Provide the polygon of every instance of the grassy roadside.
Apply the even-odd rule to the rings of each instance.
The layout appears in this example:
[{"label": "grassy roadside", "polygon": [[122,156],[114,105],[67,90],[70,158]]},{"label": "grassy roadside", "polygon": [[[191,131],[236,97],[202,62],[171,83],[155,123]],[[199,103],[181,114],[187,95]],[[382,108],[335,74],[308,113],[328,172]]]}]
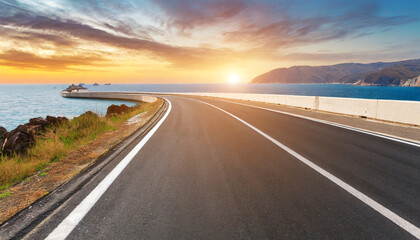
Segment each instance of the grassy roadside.
[{"label": "grassy roadside", "polygon": [[145,103],[128,113],[107,118],[99,118],[86,115],[81,118],[74,119],[67,123],[47,130],[43,135],[37,136],[37,144],[30,149],[27,156],[15,156],[11,158],[3,158],[0,164],[0,176],[2,183],[2,189],[0,189],[0,224],[30,205],[40,198],[50,193],[96,162],[98,158],[105,154],[117,144],[129,136],[149,121],[159,110],[164,103],[162,98],[153,103]]},{"label": "grassy roadside", "polygon": [[140,113],[146,112],[152,107],[153,103],[142,103],[141,105],[137,105],[133,110],[126,114],[114,116],[109,118],[103,117],[99,117],[95,114],[84,114],[69,121],[56,126],[49,127],[46,132],[36,136],[36,144],[30,148],[26,155],[4,156],[0,156],[0,191],[3,191],[13,185],[22,181],[32,175],[38,172],[45,171],[39,174],[44,176],[48,173],[44,172],[54,163],[65,157],[73,151],[81,147],[94,140],[103,133],[114,131],[130,118]]}]

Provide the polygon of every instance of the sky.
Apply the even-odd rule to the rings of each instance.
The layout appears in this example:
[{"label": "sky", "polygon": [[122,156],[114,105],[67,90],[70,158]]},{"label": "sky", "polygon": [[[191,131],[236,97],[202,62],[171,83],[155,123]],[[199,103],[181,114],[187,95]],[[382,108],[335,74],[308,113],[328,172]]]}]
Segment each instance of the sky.
[{"label": "sky", "polygon": [[275,68],[299,65],[327,65],[348,62],[364,62],[393,61],[420,58],[420,0],[362,0],[303,1],[281,0],[231,0],[225,1],[211,0],[8,0],[0,0],[0,83],[106,83],[222,83],[232,80],[247,83],[257,76]]}]

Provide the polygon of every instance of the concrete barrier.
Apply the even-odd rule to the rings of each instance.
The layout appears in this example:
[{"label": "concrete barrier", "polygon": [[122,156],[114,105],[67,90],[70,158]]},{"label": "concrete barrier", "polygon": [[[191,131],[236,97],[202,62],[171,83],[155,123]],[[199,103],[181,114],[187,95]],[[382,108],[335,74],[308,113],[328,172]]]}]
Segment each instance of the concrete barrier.
[{"label": "concrete barrier", "polygon": [[385,120],[388,121],[404,123],[418,125],[420,126],[420,102],[408,101],[383,100],[382,100],[378,100],[377,115],[377,119]]},{"label": "concrete barrier", "polygon": [[386,100],[368,99],[346,98],[307,96],[286,95],[266,94],[232,93],[164,93],[162,94],[181,95],[203,96],[212,97],[216,97],[229,99],[244,100],[284,105],[323,111],[341,114],[364,117],[392,122],[401,123],[420,126],[420,102],[416,101]]},{"label": "concrete barrier", "polygon": [[285,105],[304,108],[315,109],[315,97],[313,96],[295,96],[291,95],[285,97],[285,101],[286,101],[284,105]]},{"label": "concrete barrier", "polygon": [[352,115],[367,117],[372,118],[377,118],[377,108],[378,100],[367,99],[345,98],[321,97],[319,97],[319,105],[317,110]]}]

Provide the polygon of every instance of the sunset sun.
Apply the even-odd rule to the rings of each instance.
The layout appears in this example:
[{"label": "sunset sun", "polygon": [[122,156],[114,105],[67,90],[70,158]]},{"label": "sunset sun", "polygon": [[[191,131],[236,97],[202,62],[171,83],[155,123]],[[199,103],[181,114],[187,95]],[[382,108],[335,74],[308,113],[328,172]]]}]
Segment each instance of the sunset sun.
[{"label": "sunset sun", "polygon": [[228,77],[228,83],[233,84],[239,83],[239,76],[236,74],[230,74]]}]

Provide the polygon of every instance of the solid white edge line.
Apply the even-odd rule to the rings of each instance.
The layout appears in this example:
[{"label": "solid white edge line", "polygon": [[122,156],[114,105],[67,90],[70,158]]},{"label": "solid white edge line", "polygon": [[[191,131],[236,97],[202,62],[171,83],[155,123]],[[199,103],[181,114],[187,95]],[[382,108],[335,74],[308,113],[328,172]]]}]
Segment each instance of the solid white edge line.
[{"label": "solid white edge line", "polygon": [[291,149],[260,130],[247,122],[236,116],[218,107],[213,105],[196,99],[191,99],[205,104],[206,104],[221,111],[234,118],[255,131],[269,140],[308,166],[328,179],[334,183],[378,212],[418,239],[420,239],[420,229],[377,202],[361,192],[351,186],[317,165],[312,162]]},{"label": "solid white edge line", "polygon": [[228,100],[216,99],[219,101],[226,102],[234,104],[246,106],[250,107],[269,111],[287,115],[312,121],[321,123],[341,128],[358,132],[378,137],[398,142],[410,145],[417,147],[420,147],[420,143],[418,143],[403,139],[399,138],[396,135],[395,137],[382,134],[371,131],[345,125],[328,121],[305,116],[297,114],[282,111],[263,107],[257,106],[241,103],[229,101]]},{"label": "solid white edge line", "polygon": [[72,231],[76,226],[84,217],[100,198],[119,175],[148,141],[153,135],[165,120],[169,114],[171,110],[172,106],[170,100],[164,99],[169,105],[167,111],[160,121],[156,124],[138,144],[134,147],[114,169],[91,191],[89,195],[85,197],[83,201],[53,230],[46,239],[51,240],[61,239],[65,239]]}]

